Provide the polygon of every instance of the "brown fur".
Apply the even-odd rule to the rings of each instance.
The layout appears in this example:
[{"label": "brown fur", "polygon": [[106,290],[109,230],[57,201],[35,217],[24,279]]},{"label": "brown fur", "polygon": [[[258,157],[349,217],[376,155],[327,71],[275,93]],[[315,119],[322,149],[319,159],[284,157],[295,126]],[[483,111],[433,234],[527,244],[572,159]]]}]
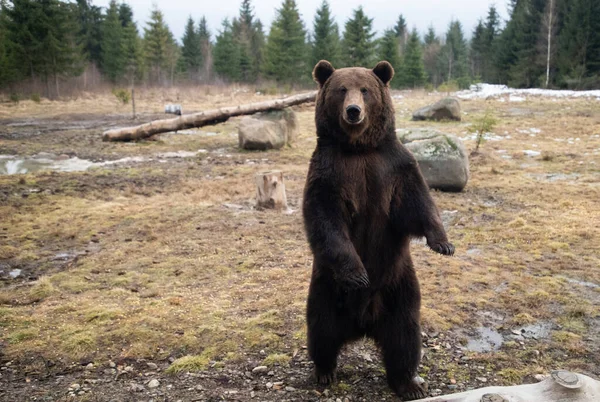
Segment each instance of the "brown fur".
[{"label": "brown fur", "polygon": [[[328,62],[322,61],[315,68],[313,75],[320,87],[316,108],[317,146],[311,160],[305,191],[303,210],[307,235],[314,257],[313,271],[307,305],[308,341],[309,353],[315,364],[316,379],[323,384],[334,380],[339,350],[346,343],[366,335],[372,337],[382,349],[389,385],[399,395],[409,399],[424,397],[423,388],[413,381],[420,359],[420,289],[410,256],[409,243],[411,237],[426,237],[428,245],[436,252],[451,255],[455,249],[448,241],[436,207],[413,156],[396,138],[393,106],[387,85],[393,76],[393,68],[386,62],[381,62],[372,70],[361,68],[334,69]],[[347,108],[350,104],[361,108],[361,119],[359,124],[348,124]]]}]

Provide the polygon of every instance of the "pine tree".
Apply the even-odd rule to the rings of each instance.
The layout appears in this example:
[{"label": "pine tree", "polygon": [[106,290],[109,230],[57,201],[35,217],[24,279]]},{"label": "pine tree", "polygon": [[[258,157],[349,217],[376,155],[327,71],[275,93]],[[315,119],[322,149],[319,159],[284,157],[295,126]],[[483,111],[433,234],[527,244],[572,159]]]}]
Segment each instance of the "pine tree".
[{"label": "pine tree", "polygon": [[55,0],[36,1],[30,0],[13,0],[13,6],[4,8],[7,15],[7,36],[12,49],[14,49],[15,65],[28,72],[31,77],[40,76],[46,85],[46,94],[48,98],[60,97],[60,78],[79,75],[83,70],[83,49],[77,42],[78,23],[76,14],[73,10],[72,5]]},{"label": "pine tree", "polygon": [[187,75],[190,80],[197,80],[201,66],[202,60],[201,44],[198,35],[194,22],[191,16],[188,19],[182,41],[182,47],[181,52],[183,67]]},{"label": "pine tree", "polygon": [[374,61],[374,45],[373,38],[375,34],[372,30],[372,25],[373,19],[368,18],[365,14],[362,6],[353,11],[353,17],[346,22],[345,27],[344,36],[342,44],[343,51],[342,55],[344,66],[353,67],[351,66],[369,67],[373,65]]},{"label": "pine tree", "polygon": [[472,38],[471,43],[469,56],[470,62],[471,77],[476,78],[481,78],[484,65],[483,67],[484,60],[486,53],[486,29],[484,25],[482,20],[479,20],[478,25],[475,27]]},{"label": "pine tree", "polygon": [[399,40],[402,47],[405,46],[407,41],[410,34],[407,28],[406,20],[402,14],[400,14],[396,23],[394,30],[396,36]]},{"label": "pine tree", "polygon": [[240,66],[240,79],[244,82],[255,82],[258,78],[264,60],[264,47],[265,45],[264,34],[261,21],[255,18],[252,5],[250,0],[243,0],[240,9],[238,18],[233,19],[232,24],[233,35],[239,48]]},{"label": "pine tree", "polygon": [[415,27],[410,34],[405,48],[403,73],[404,73],[403,81],[404,86],[412,88],[422,86],[425,82],[425,74],[423,62],[423,57],[419,35]]},{"label": "pine tree", "polygon": [[97,6],[92,5],[90,0],[77,0],[76,7],[77,16],[79,27],[78,38],[79,36],[79,41],[82,45],[87,59],[92,62],[100,66],[101,60],[101,52],[102,30],[103,17],[101,8]]},{"label": "pine tree", "polygon": [[9,23],[7,11],[7,4],[5,0],[0,0],[0,89],[5,87],[21,78],[21,75],[17,67],[14,52],[14,47],[9,38],[8,25]]},{"label": "pine tree", "polygon": [[384,36],[378,40],[377,55],[378,60],[384,60],[389,62],[393,67],[395,71],[395,78],[391,81],[391,86],[396,88],[400,86],[401,82],[398,78],[403,76],[403,67],[401,58],[399,53],[398,42],[399,40],[394,29],[389,29],[384,32]]},{"label": "pine tree", "polygon": [[133,24],[135,23],[133,19],[133,11],[131,7],[126,3],[124,2],[119,5],[119,19],[123,28],[124,28],[128,25]]},{"label": "pine tree", "polygon": [[102,70],[109,80],[115,83],[124,76],[125,68],[125,61],[126,57],[123,42],[123,28],[119,19],[119,7],[116,0],[112,0],[109,4],[106,15],[103,22],[102,31],[103,32],[101,45],[102,63],[101,62]]},{"label": "pine tree", "polygon": [[500,17],[494,5],[489,8],[485,26],[483,45],[483,56],[481,77],[485,82],[492,83],[498,83],[498,74],[496,62],[497,58],[498,40],[500,33]]},{"label": "pine tree", "polygon": [[423,57],[424,67],[428,81],[436,88],[441,83],[443,75],[440,68],[440,64],[438,61],[440,56],[441,46],[440,40],[437,36],[433,27],[434,26],[430,26],[424,40],[425,43],[423,51]]},{"label": "pine tree", "polygon": [[239,48],[234,38],[232,27],[230,22],[226,19],[222,23],[222,27],[221,32],[217,36],[213,51],[214,65],[215,73],[220,77],[229,81],[238,81],[240,78],[240,63]]},{"label": "pine tree", "polygon": [[331,14],[329,3],[324,0],[316,13],[313,26],[312,56],[311,65],[315,65],[321,60],[327,60],[335,66],[339,66],[341,53],[340,44],[340,39],[338,26]]},{"label": "pine tree", "polygon": [[155,8],[152,12],[146,28],[144,28],[144,40],[145,62],[150,71],[151,80],[157,83],[163,82],[167,76],[165,73],[169,71],[173,61],[167,58],[173,55],[172,49],[173,43],[172,35],[168,27],[164,21],[164,17],[162,12]]},{"label": "pine tree", "polygon": [[441,56],[440,60],[442,68],[445,70],[445,76],[446,80],[461,80],[468,76],[467,58],[468,54],[467,44],[462,29],[462,24],[458,21],[455,20],[450,23],[446,36],[446,42],[441,51]]},{"label": "pine tree", "polygon": [[[306,43],[306,32],[297,7],[295,0],[284,0],[280,9],[277,10],[276,18],[272,24],[267,41],[265,59],[265,71],[268,76],[280,82],[289,83],[296,83],[308,80],[310,68],[307,66],[308,54],[308,49]],[[306,77],[303,81],[302,77]]]},{"label": "pine tree", "polygon": [[600,0],[573,0],[569,6],[566,21],[563,29],[560,34],[560,70],[563,76],[564,84],[570,87],[579,89],[584,88],[591,88],[600,84]]},{"label": "pine tree", "polygon": [[201,72],[200,76],[201,80],[206,81],[210,78],[213,63],[212,60],[212,52],[211,35],[209,30],[207,24],[206,18],[203,16],[199,21],[197,34],[198,40],[200,44],[201,56]]},{"label": "pine tree", "polygon": [[124,53],[124,69],[125,75],[131,87],[135,87],[135,80],[140,78],[143,72],[143,55],[141,39],[137,27],[132,20],[127,22],[123,28],[122,45]]}]

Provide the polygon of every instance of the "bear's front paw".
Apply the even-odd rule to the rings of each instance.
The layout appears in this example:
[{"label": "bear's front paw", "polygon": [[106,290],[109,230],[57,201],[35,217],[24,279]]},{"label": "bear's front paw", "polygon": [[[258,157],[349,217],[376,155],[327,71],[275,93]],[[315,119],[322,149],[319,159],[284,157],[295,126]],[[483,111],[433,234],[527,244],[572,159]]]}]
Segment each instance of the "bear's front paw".
[{"label": "bear's front paw", "polygon": [[451,243],[447,242],[440,242],[438,243],[428,243],[428,246],[434,251],[440,254],[450,256],[454,255],[455,249],[455,248]]},{"label": "bear's front paw", "polygon": [[370,286],[370,283],[368,275],[362,264],[359,266],[349,267],[345,267],[337,276],[337,280],[340,285],[344,288],[349,289],[355,289],[366,288]]}]

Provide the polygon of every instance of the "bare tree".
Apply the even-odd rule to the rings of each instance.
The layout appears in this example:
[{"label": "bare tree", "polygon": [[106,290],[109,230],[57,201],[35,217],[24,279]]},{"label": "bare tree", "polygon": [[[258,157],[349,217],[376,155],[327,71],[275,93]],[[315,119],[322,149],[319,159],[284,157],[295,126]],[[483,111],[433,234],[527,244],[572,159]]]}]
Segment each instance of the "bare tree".
[{"label": "bare tree", "polygon": [[542,31],[544,39],[543,45],[546,51],[546,74],[545,87],[548,88],[550,80],[551,61],[553,52],[553,44],[557,29],[556,0],[548,0],[546,6],[542,22]]}]

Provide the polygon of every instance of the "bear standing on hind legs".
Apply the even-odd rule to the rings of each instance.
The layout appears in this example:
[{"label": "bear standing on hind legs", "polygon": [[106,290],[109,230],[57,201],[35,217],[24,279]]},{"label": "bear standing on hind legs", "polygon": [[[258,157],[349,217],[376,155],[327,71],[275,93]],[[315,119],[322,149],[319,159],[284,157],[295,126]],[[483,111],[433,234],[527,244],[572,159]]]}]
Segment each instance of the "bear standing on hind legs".
[{"label": "bear standing on hind legs", "polygon": [[316,380],[324,385],[334,381],[338,354],[343,345],[366,335],[374,339],[381,349],[389,385],[397,395],[407,400],[425,397],[425,390],[414,381],[421,355],[420,316],[420,289],[410,255],[409,244],[411,237],[426,237],[428,246],[439,254],[452,255],[455,247],[449,243],[438,212],[414,157],[396,138],[394,112],[388,85],[394,74],[392,65],[382,61],[372,70],[361,68],[347,68],[336,70],[328,61],[320,61],[312,73],[320,88],[316,108],[317,146],[311,160],[305,190],[303,209],[306,233],[314,256],[313,269],[307,305],[308,352],[315,365]]}]

